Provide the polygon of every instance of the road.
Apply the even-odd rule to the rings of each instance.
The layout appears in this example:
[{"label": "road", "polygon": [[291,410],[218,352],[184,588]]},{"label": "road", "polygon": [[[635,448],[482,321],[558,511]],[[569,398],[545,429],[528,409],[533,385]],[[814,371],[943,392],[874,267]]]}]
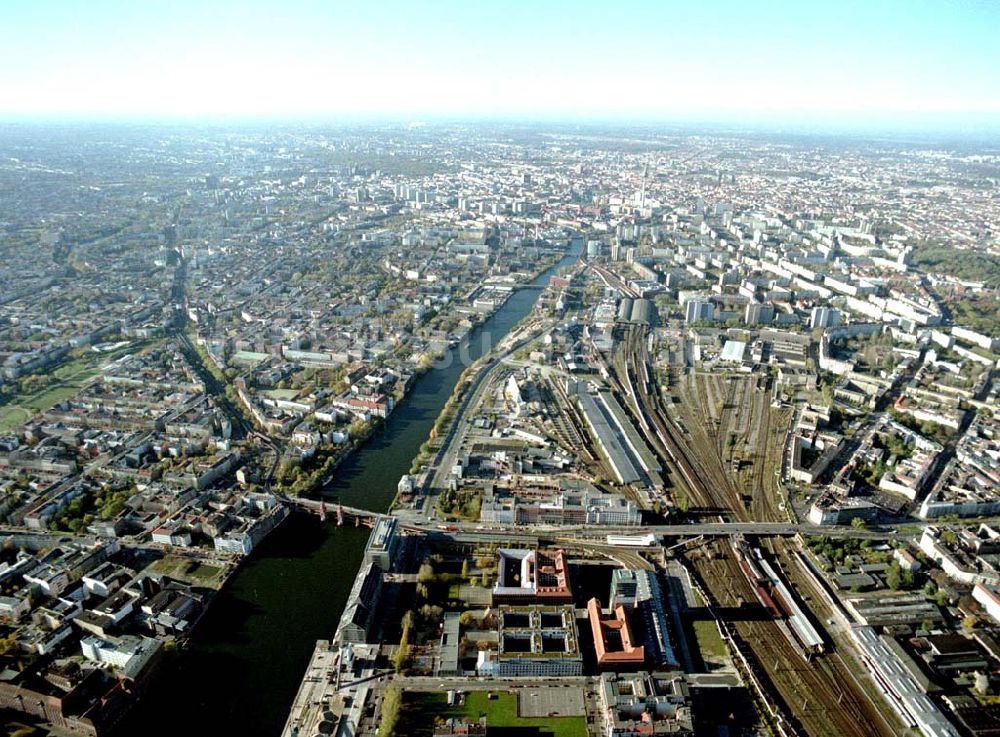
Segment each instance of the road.
[{"label": "road", "polygon": [[[564,526],[542,525],[519,526],[515,525],[497,526],[488,526],[478,523],[458,521],[448,523],[451,532],[467,535],[478,534],[485,538],[503,539],[513,534],[529,534],[544,537],[577,535],[603,541],[607,535],[634,536],[637,540],[647,534],[669,537],[726,537],[735,535],[770,536],[819,535],[833,537],[852,537],[866,539],[880,539],[897,533],[891,529],[877,528],[858,528],[844,525],[818,526],[806,523],[762,522],[719,522],[645,526],[639,527],[588,526],[570,525]],[[403,510],[393,513],[400,518],[403,527],[419,531],[437,531],[441,523],[426,520],[415,514],[406,514]],[[942,527],[940,523],[920,522],[906,527],[916,530],[932,525]]]},{"label": "road", "polygon": [[[504,360],[527,343],[537,337],[548,327],[548,323],[544,323],[520,336],[515,332],[508,337],[514,340],[508,347],[501,350],[477,371],[471,387],[466,391],[439,452],[431,464],[428,475],[429,483],[425,490],[428,495],[445,487],[448,475],[453,467],[464,443],[469,425],[465,417],[470,408],[476,407],[481,399],[482,392],[487,384],[487,380],[498,367],[502,366]],[[433,514],[434,500],[429,498],[425,506],[428,514]]]}]

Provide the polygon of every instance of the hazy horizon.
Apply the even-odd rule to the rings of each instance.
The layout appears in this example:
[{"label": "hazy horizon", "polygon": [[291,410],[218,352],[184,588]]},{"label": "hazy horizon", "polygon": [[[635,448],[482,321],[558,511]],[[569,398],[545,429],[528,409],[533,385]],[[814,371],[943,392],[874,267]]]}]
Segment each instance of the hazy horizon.
[{"label": "hazy horizon", "polygon": [[844,121],[792,119],[744,120],[679,119],[517,118],[434,118],[427,116],[420,119],[397,116],[370,117],[362,116],[199,116],[184,118],[145,116],[72,116],[5,116],[0,113],[0,131],[15,129],[146,129],[151,130],[252,132],[265,127],[275,132],[328,131],[363,129],[406,130],[444,128],[522,128],[562,135],[594,135],[618,133],[630,136],[706,135],[721,136],[777,136],[856,139],[866,141],[950,143],[1000,146],[1000,120],[979,122],[955,119],[940,121]]},{"label": "hazy horizon", "polygon": [[7,8],[0,57],[0,121],[48,120],[149,122],[398,121],[686,124],[900,130],[1000,129],[1000,51],[990,36],[1000,24],[1000,5],[986,2],[768,2],[752,4],[723,0],[708,4],[639,1],[623,4],[510,2],[497,9],[449,1],[423,4],[389,1],[370,6],[302,0],[284,4],[271,0],[208,3],[180,0],[168,6],[101,0],[77,6],[55,0],[43,0]]}]

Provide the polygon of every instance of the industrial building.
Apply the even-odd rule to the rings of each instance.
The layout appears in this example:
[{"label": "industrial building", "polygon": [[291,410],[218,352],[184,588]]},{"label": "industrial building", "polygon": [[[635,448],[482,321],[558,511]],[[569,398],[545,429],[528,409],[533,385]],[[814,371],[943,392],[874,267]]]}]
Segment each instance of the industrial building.
[{"label": "industrial building", "polygon": [[375,563],[384,571],[394,571],[395,557],[400,541],[398,534],[398,520],[393,517],[379,517],[370,535],[365,548],[364,559],[366,563]]},{"label": "industrial building", "polygon": [[447,612],[443,614],[442,633],[440,640],[439,653],[436,663],[435,674],[441,676],[456,676],[461,675],[459,660],[461,635],[460,614],[456,612]]},{"label": "industrial building", "polygon": [[848,598],[844,600],[845,606],[858,622],[871,626],[898,626],[907,625],[913,627],[922,626],[924,622],[936,623],[943,621],[940,609],[919,592],[881,592],[876,595]]},{"label": "industrial building", "polygon": [[637,583],[637,572],[625,569],[615,569],[612,573],[610,589],[610,606],[615,607],[621,604],[632,607],[636,605]]},{"label": "industrial building", "polygon": [[916,727],[926,737],[958,737],[959,733],[922,689],[892,651],[874,630],[867,626],[853,626],[850,632],[861,652],[863,661],[886,696],[889,704],[893,705],[897,714],[908,727]]},{"label": "industrial building", "polygon": [[648,571],[618,569],[613,572],[609,597],[612,607],[633,605],[643,625],[645,658],[652,667],[675,667],[679,665],[670,636],[668,622],[668,615],[665,595],[654,572]]},{"label": "industrial building", "polygon": [[351,590],[337,630],[337,644],[350,643],[366,643],[371,635],[376,621],[375,615],[382,591],[383,571],[377,563],[369,560],[359,571]]},{"label": "industrial building", "polygon": [[534,524],[565,525],[583,525],[636,526],[641,525],[641,512],[635,502],[618,495],[603,494],[596,490],[585,489],[581,491],[563,491],[543,498],[524,498],[520,495],[498,494],[489,490],[484,492],[480,510],[480,520],[488,523],[525,525]]},{"label": "industrial building", "polygon": [[725,344],[719,360],[723,362],[736,363],[743,363],[747,345],[744,341],[727,340]]},{"label": "industrial building", "polygon": [[644,324],[648,325],[653,324],[656,317],[656,309],[654,303],[648,299],[633,299],[625,296],[619,303],[616,315],[616,322],[624,322]]},{"label": "industrial building", "polygon": [[596,395],[578,388],[576,395],[588,427],[618,483],[624,485],[636,483],[643,483],[651,487],[661,487],[663,483],[660,474],[662,468],[659,462],[638,433],[618,401],[609,391],[600,391]]}]

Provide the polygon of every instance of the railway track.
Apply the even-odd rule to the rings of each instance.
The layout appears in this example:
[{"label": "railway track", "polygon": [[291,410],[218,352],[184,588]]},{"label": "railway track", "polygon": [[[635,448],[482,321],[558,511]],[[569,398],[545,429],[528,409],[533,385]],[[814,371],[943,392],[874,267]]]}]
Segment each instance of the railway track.
[{"label": "railway track", "polygon": [[[629,327],[621,344],[623,348],[615,356],[615,372],[608,371],[609,377],[616,389],[627,398],[626,405],[662,460],[677,470],[679,477],[683,479],[686,492],[695,497],[700,505],[710,506],[709,497],[699,491],[704,487],[698,483],[696,469],[689,456],[686,448],[676,442],[672,431],[663,420],[664,415],[658,401],[659,395],[656,385],[650,382],[643,330]],[[637,376],[642,382],[636,383]]]},{"label": "railway track", "polygon": [[665,420],[669,415],[658,387],[650,380],[644,330],[632,327],[627,330],[615,364],[623,366],[618,376],[621,389],[630,399],[629,405],[643,430],[657,441],[662,457],[678,471],[691,498],[697,506],[719,513],[730,509],[738,521],[747,521],[745,511],[738,502],[740,496],[722,467],[719,457],[706,450],[713,445],[705,430],[702,417],[687,417],[686,432],[692,436],[690,441],[679,433],[671,421]]},{"label": "railway track", "polygon": [[[731,411],[724,408],[714,434],[704,422],[705,413],[697,411],[700,403],[696,377],[692,376],[690,383],[694,384],[694,390],[682,383],[680,412],[683,416],[688,437],[675,438],[676,443],[685,448],[687,455],[699,470],[704,482],[705,505],[710,508],[728,511],[728,515],[738,521],[748,521],[749,517],[742,503],[741,495],[723,460],[723,447],[721,438],[725,437]],[[662,399],[656,398],[661,412],[663,408]],[[731,399],[726,399],[724,406],[731,405]]]},{"label": "railway track", "polygon": [[875,737],[897,734],[896,726],[887,723],[856,681],[850,669],[837,652],[807,661],[785,635],[775,621],[759,615],[764,611],[739,566],[736,557],[725,548],[715,544],[713,557],[697,555],[692,563],[696,575],[712,598],[715,612],[728,623],[745,655],[770,684],[772,696],[796,733],[806,735]]},{"label": "railway track", "polygon": [[586,434],[569,398],[564,389],[559,382],[549,377],[544,380],[543,385],[546,389],[545,404],[550,413],[553,426],[558,436],[556,440],[568,450],[581,456],[585,463],[594,463],[597,459],[585,439]]},{"label": "railway track", "polygon": [[[770,691],[783,721],[790,727],[784,731],[798,734],[879,737],[898,733],[897,725],[889,725],[854,677],[852,668],[837,651],[808,661],[783,632],[780,623],[768,616],[752,617],[739,616],[748,601],[758,606],[756,596],[740,568],[734,551],[714,543],[712,557],[704,555],[704,547],[693,553],[692,568],[713,601],[712,606],[728,624],[736,647]],[[670,417],[658,388],[650,382],[644,330],[626,327],[612,366],[604,369],[616,391],[628,398],[626,405],[666,465],[676,469],[692,498],[701,505],[724,511],[741,522],[759,514],[767,518],[777,515],[774,481],[767,478],[771,450],[777,445],[780,463],[781,441],[774,442],[767,392],[758,391],[747,380],[740,400],[741,422],[745,436],[753,427],[759,445],[763,434],[765,452],[757,457],[748,474],[751,494],[750,510],[744,506],[733,473],[726,471],[718,440],[705,431],[706,411],[698,418],[685,411],[689,438],[683,437]],[[733,421],[732,408],[724,410],[718,424],[719,437],[726,437]],[[735,381],[727,403],[735,404]]]}]

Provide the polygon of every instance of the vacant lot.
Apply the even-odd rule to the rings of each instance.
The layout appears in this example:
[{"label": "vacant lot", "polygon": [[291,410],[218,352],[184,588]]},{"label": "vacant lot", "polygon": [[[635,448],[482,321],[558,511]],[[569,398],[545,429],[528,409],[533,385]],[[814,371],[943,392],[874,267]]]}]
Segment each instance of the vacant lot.
[{"label": "vacant lot", "polygon": [[150,570],[189,584],[207,588],[218,589],[225,580],[226,569],[222,566],[203,563],[179,556],[168,555],[150,565]]}]

